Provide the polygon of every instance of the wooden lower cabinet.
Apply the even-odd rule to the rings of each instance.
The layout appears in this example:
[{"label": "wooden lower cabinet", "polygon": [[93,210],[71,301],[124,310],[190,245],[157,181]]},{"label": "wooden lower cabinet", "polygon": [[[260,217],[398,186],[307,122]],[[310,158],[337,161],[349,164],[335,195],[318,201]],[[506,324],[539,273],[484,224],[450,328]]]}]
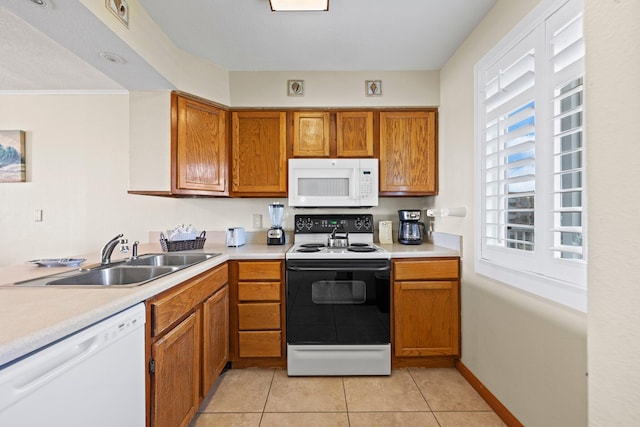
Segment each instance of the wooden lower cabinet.
[{"label": "wooden lower cabinet", "polygon": [[397,260],[393,262],[393,357],[396,366],[451,365],[460,355],[460,310],[459,281],[459,258],[437,258],[426,260]]},{"label": "wooden lower cabinet", "polygon": [[152,385],[152,426],[163,427],[188,426],[195,414],[199,404],[200,338],[200,313],[196,311],[153,344],[151,353],[155,365]]},{"label": "wooden lower cabinet", "polygon": [[202,401],[228,361],[229,335],[229,302],[228,267],[226,263],[168,290],[154,297],[147,302],[148,333],[149,387],[147,395],[149,396],[148,425],[155,427],[165,427],[188,426]]},{"label": "wooden lower cabinet", "polygon": [[284,265],[282,261],[248,261],[230,261],[231,336],[230,357],[234,367],[252,367],[257,366],[286,367],[284,286]]},{"label": "wooden lower cabinet", "polygon": [[208,392],[224,368],[229,359],[229,287],[226,285],[203,303],[203,359],[201,397],[206,396]]}]

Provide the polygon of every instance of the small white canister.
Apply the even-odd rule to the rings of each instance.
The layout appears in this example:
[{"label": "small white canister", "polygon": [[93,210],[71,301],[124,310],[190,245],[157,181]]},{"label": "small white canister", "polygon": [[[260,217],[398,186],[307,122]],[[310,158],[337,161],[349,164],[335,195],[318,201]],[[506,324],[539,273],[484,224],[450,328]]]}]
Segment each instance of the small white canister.
[{"label": "small white canister", "polygon": [[393,244],[392,231],[392,221],[379,221],[379,244]]}]

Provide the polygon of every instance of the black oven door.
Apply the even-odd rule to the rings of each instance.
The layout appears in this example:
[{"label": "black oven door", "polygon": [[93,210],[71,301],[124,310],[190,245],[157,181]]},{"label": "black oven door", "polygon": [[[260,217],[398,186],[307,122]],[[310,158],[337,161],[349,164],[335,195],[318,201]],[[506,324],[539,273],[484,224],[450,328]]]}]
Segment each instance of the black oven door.
[{"label": "black oven door", "polygon": [[286,304],[287,308],[286,329],[287,343],[291,345],[337,345],[390,344],[390,261],[386,259],[322,259],[320,260],[286,260]]}]

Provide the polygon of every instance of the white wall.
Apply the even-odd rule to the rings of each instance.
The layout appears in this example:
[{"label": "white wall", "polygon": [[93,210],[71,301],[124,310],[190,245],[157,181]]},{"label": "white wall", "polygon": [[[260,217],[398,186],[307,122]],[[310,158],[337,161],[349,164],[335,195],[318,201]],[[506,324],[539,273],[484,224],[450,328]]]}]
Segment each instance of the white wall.
[{"label": "white wall", "polygon": [[[435,106],[439,105],[439,71],[381,71],[369,72],[364,71],[350,72],[306,72],[302,71],[290,72],[244,72],[232,71],[230,75],[231,107],[348,107]],[[304,96],[287,96],[287,80],[304,80]],[[373,97],[365,95],[365,80],[382,80],[382,95]]]},{"label": "white wall", "polygon": [[441,71],[440,140],[440,195],[436,200],[436,207],[467,206],[467,218],[437,218],[435,230],[463,234],[462,286],[462,361],[523,424],[529,427],[564,426],[584,427],[587,423],[587,384],[586,315],[579,313],[483,277],[474,272],[474,158],[473,67],[513,26],[538,4],[538,0],[514,1],[500,0],[450,59]]},{"label": "white wall", "polygon": [[585,24],[586,28],[587,138],[589,229],[589,312],[588,316],[589,426],[640,426],[640,370],[637,363],[640,352],[640,265],[636,259],[640,249],[640,229],[638,223],[640,180],[640,147],[637,126],[640,109],[637,98],[640,93],[640,0],[620,0],[616,1],[586,0]]}]

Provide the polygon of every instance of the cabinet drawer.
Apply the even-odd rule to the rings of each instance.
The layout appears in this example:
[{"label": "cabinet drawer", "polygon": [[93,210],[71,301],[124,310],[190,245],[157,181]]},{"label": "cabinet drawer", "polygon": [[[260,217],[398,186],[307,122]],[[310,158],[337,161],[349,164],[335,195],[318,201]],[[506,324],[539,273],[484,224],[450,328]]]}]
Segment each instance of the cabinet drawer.
[{"label": "cabinet drawer", "polygon": [[280,312],[280,303],[258,303],[254,304],[238,304],[239,330],[261,330],[280,329],[281,327]]},{"label": "cabinet drawer", "polygon": [[187,314],[195,307],[227,283],[228,279],[228,272],[227,263],[207,273],[171,290],[157,298],[151,301],[152,329],[153,336],[157,336],[174,323]]},{"label": "cabinet drawer", "polygon": [[280,282],[240,282],[238,285],[238,297],[239,301],[280,301]]},{"label": "cabinet drawer", "polygon": [[238,262],[238,278],[240,281],[263,280],[274,280],[281,281],[281,263],[279,262],[268,261],[264,262],[256,262],[251,261],[247,262]]},{"label": "cabinet drawer", "polygon": [[239,331],[239,357],[281,357],[281,331],[261,331],[257,332],[249,331]]},{"label": "cabinet drawer", "polygon": [[443,259],[445,260],[421,261],[398,261],[393,263],[394,277],[395,280],[426,280],[449,279],[457,279],[459,276],[459,263],[458,259]]}]

